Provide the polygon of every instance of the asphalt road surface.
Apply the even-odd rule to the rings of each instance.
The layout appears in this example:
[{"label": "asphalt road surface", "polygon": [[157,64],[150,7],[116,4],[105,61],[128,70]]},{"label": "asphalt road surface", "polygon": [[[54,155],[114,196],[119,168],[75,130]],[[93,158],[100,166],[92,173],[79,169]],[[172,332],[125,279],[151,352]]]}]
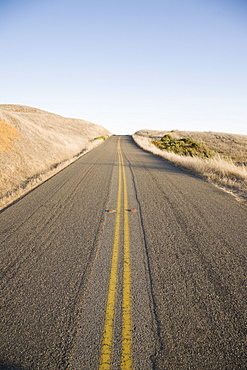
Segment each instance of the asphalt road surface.
[{"label": "asphalt road surface", "polygon": [[155,369],[247,369],[247,301],[246,276],[247,268],[246,207],[240,204],[229,195],[199,179],[173,166],[166,161],[142,150],[136,146],[129,136],[113,136],[101,145],[75,162],[1,213],[1,282],[2,286],[0,354],[0,369],[85,369],[89,370],[136,369],[144,370]]}]

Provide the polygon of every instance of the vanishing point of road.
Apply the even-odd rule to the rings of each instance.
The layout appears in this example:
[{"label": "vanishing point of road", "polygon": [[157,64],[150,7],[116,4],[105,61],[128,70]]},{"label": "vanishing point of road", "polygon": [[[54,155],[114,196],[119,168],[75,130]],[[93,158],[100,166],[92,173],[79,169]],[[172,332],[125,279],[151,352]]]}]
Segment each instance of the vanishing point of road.
[{"label": "vanishing point of road", "polygon": [[226,193],[170,164],[163,159],[142,150],[127,136],[113,136],[19,200],[1,212],[1,282],[2,286],[0,354],[0,369],[53,369],[94,370],[205,369],[247,369],[247,299],[246,278],[247,272],[246,207]]}]

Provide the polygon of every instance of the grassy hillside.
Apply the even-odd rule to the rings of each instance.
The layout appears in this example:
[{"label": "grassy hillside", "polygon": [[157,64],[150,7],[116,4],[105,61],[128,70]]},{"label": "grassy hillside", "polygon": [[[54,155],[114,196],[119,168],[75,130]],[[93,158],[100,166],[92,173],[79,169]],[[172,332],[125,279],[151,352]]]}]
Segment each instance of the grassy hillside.
[{"label": "grassy hillside", "polygon": [[242,202],[247,203],[247,135],[207,132],[169,131],[139,130],[133,137],[137,144],[144,149],[163,157],[177,166],[181,167],[203,178],[221,188],[232,193],[236,198]]},{"label": "grassy hillside", "polygon": [[204,146],[221,156],[222,158],[230,160],[237,164],[243,164],[247,165],[247,135],[241,135],[225,133],[207,132],[181,131],[177,130],[167,131],[141,130],[135,133],[139,136],[146,137],[154,140],[158,140],[167,134],[172,135],[173,138],[177,140],[188,137],[194,141],[199,143]]},{"label": "grassy hillside", "polygon": [[70,119],[34,108],[18,105],[0,105],[0,165],[1,171],[0,194],[0,209],[4,206],[57,171],[79,155],[84,153],[103,141],[104,139],[92,140],[97,137],[104,137],[111,135],[109,131],[102,127],[89,122],[77,119]]}]

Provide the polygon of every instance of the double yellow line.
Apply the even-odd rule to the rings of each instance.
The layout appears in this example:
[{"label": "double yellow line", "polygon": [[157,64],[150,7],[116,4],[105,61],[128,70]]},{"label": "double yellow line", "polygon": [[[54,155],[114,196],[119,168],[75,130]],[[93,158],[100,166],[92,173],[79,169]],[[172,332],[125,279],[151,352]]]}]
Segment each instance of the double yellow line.
[{"label": "double yellow line", "polygon": [[114,326],[117,287],[118,281],[118,269],[119,251],[121,228],[122,200],[122,186],[124,191],[123,197],[124,215],[124,220],[123,224],[124,228],[124,240],[123,283],[122,310],[122,345],[121,368],[123,370],[129,370],[132,368],[131,345],[132,338],[131,333],[131,291],[130,248],[129,226],[128,213],[128,197],[126,175],[122,153],[119,138],[118,145],[118,161],[119,165],[118,180],[118,190],[116,216],[115,230],[113,247],[110,277],[106,311],[102,345],[99,370],[109,370],[111,367],[111,362],[113,346]]}]

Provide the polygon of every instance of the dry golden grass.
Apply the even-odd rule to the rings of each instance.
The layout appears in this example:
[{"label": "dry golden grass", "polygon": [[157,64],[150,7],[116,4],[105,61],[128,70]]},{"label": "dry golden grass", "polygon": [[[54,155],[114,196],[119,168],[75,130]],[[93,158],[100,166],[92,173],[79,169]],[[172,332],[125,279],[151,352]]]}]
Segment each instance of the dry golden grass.
[{"label": "dry golden grass", "polygon": [[[246,166],[247,160],[247,137],[244,135],[213,133],[207,133],[180,131],[164,131],[140,130],[132,137],[140,147],[164,158],[170,161],[177,166],[181,167],[203,178],[226,191],[230,192],[239,200],[245,203],[247,202],[247,170]],[[215,152],[216,154],[214,158],[204,159],[197,157],[183,156],[167,151],[161,150],[151,142],[154,139],[160,138],[166,134],[170,134],[176,139],[184,137],[188,137],[196,141],[201,143]]]},{"label": "dry golden grass", "polygon": [[0,191],[0,209],[4,207],[67,165],[73,160],[87,151],[98,145],[102,140],[90,141],[96,137],[111,135],[109,131],[102,127],[83,120],[66,118],[34,108],[17,105],[0,105],[0,134],[1,138],[0,163],[1,172]]}]

